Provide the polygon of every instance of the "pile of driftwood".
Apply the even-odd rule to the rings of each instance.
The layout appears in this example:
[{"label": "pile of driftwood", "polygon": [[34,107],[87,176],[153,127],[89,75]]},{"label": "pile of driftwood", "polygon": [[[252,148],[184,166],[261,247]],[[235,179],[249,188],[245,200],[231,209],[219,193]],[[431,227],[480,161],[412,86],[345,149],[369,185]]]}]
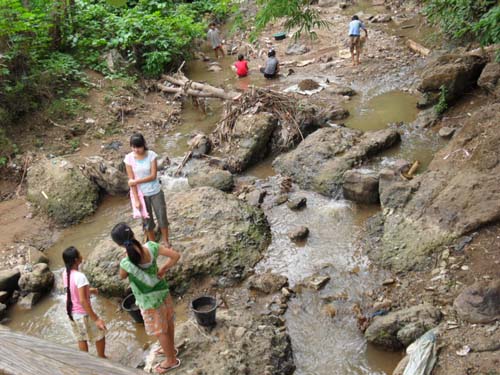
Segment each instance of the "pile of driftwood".
[{"label": "pile of driftwood", "polygon": [[273,137],[275,151],[282,151],[287,150],[299,140],[303,140],[303,136],[301,131],[301,127],[303,120],[303,114],[297,102],[297,99],[292,96],[266,88],[251,87],[236,100],[226,102],[223,115],[212,135],[212,140],[215,145],[219,146],[228,142],[231,142],[231,138],[236,121],[241,115],[250,114],[255,114],[261,112],[268,112],[273,114],[277,119],[277,130],[275,130]]}]

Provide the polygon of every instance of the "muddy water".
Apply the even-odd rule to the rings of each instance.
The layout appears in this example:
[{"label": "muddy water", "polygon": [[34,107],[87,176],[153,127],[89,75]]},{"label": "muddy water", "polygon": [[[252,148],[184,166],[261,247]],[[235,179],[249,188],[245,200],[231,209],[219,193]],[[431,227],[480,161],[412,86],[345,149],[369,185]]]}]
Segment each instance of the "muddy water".
[{"label": "muddy water", "polygon": [[[291,286],[299,290],[296,298],[292,299],[286,315],[288,331],[291,337],[298,374],[315,374],[319,375],[344,374],[376,374],[391,373],[397,363],[401,358],[400,353],[379,353],[367,345],[356,324],[356,320],[352,312],[354,304],[363,305],[367,292],[379,286],[384,275],[371,270],[369,259],[362,255],[357,245],[366,218],[376,212],[378,208],[371,206],[361,207],[342,200],[332,200],[311,192],[297,191],[292,197],[305,196],[307,200],[307,208],[297,212],[289,210],[286,205],[274,207],[267,214],[272,230],[272,242],[265,257],[256,269],[261,272],[269,270],[288,276]],[[306,278],[318,274],[331,277],[328,284],[318,293],[301,286]],[[306,243],[298,245],[288,239],[287,232],[299,225],[306,225],[311,231]],[[340,295],[345,296],[332,302],[337,314],[333,318],[323,311],[327,302],[323,299],[333,299]]]},{"label": "muddy water", "polygon": [[410,123],[416,119],[418,112],[416,106],[418,99],[415,95],[401,91],[391,91],[372,97],[366,101],[364,94],[355,96],[346,106],[350,113],[350,117],[346,119],[345,124],[349,127],[366,131],[372,131],[387,128],[388,124],[397,122]]}]

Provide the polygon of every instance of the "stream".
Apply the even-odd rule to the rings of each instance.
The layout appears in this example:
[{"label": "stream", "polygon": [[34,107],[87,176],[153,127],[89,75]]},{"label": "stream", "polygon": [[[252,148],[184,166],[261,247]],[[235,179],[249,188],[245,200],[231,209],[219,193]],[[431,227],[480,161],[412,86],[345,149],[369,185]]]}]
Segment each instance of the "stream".
[{"label": "stream", "polygon": [[[366,219],[378,211],[380,207],[358,205],[348,201],[330,199],[294,186],[291,197],[306,196],[307,208],[298,212],[289,210],[286,205],[277,206],[265,211],[272,230],[272,241],[263,259],[256,267],[257,273],[269,270],[287,276],[291,287],[296,287],[307,277],[318,273],[331,277],[330,282],[318,293],[298,286],[296,298],[291,299],[286,315],[287,329],[292,341],[297,375],[364,374],[391,374],[403,354],[380,351],[367,344],[357,325],[352,309],[355,304],[364,305],[366,295],[377,290],[386,275],[372,267],[366,255],[362,254],[360,243]],[[424,169],[441,144],[433,132],[410,128],[409,124],[417,118],[416,98],[412,93],[388,87],[378,87],[375,94],[359,95],[347,104],[351,116],[344,122],[347,126],[365,131],[372,131],[396,125],[402,132],[402,143],[374,160],[377,168],[396,159],[420,160]],[[64,230],[51,248],[46,250],[58,282],[62,268],[61,251],[69,245],[77,246],[85,259],[99,240],[108,236],[112,226],[130,215],[129,201],[127,197],[105,197],[94,215],[80,224]],[[64,344],[75,346],[65,308],[65,297],[60,288],[56,289],[28,312],[13,305],[7,325],[14,330]],[[120,310],[118,300],[95,296],[93,305],[106,322],[109,332],[107,336],[107,350],[112,359],[130,365],[140,362],[143,348],[155,340],[146,335],[142,325],[133,323],[128,314]],[[207,134],[213,130],[222,110],[222,104],[216,100],[207,100],[208,108],[206,115],[188,103],[184,106],[179,126],[157,139],[155,149],[158,153],[167,155],[172,159],[181,158],[188,149],[187,142],[194,133],[201,131]],[[207,63],[196,61],[187,64],[187,74],[190,79],[242,89],[251,84],[260,86],[270,84],[255,72],[243,80],[236,79],[229,67],[234,61],[234,56],[226,56],[221,63],[224,70],[218,73],[207,72]],[[264,184],[275,175],[271,165],[273,158],[268,158],[244,173],[261,179],[256,183]],[[287,232],[297,225],[307,225],[312,232],[305,244],[295,244],[288,239]],[[186,188],[186,179],[163,176],[162,180],[167,199],[169,192]],[[186,301],[176,301],[176,320],[180,323],[190,318]],[[337,312],[333,318],[324,312],[325,300],[329,300]],[[401,78],[400,87],[404,87]]]}]

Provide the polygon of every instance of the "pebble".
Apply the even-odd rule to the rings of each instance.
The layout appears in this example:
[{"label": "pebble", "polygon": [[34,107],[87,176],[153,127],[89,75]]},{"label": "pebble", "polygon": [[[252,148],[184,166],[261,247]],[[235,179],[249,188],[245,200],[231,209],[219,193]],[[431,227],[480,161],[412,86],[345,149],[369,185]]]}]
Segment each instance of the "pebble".
[{"label": "pebble", "polygon": [[461,270],[466,271],[470,270],[469,269],[469,266],[465,265],[464,264],[461,268]]},{"label": "pebble", "polygon": [[387,279],[382,282],[382,285],[387,286],[385,285],[390,285],[394,283],[395,283],[395,279],[391,278],[389,278]]}]

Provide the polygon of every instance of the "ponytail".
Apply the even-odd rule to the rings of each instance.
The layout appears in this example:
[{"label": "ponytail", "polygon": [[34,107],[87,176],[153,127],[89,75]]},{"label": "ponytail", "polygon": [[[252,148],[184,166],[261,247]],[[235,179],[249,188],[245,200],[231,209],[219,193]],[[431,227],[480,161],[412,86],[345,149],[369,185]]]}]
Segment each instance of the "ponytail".
[{"label": "ponytail", "polygon": [[66,270],[67,283],[66,292],[67,296],[66,305],[67,314],[71,321],[73,321],[72,311],[73,305],[71,297],[70,275],[75,262],[81,257],[78,251],[75,247],[71,246],[64,250],[62,255]]},{"label": "ponytail", "polygon": [[139,253],[137,249],[142,247],[142,246],[134,237],[133,239],[124,241],[124,244],[127,254],[128,257],[133,264],[137,265],[140,263],[141,257],[141,253]]},{"label": "ponytail", "polygon": [[73,303],[72,302],[71,295],[70,280],[71,268],[67,267],[66,266],[67,281],[66,294],[67,292],[66,308],[68,316],[72,322],[74,320],[72,314]]},{"label": "ponytail", "polygon": [[125,247],[128,257],[133,264],[138,265],[141,258],[141,254],[139,250],[142,246],[139,241],[136,240],[134,234],[132,230],[126,223],[122,222],[115,225],[111,232],[111,236],[113,240],[117,245]]}]

